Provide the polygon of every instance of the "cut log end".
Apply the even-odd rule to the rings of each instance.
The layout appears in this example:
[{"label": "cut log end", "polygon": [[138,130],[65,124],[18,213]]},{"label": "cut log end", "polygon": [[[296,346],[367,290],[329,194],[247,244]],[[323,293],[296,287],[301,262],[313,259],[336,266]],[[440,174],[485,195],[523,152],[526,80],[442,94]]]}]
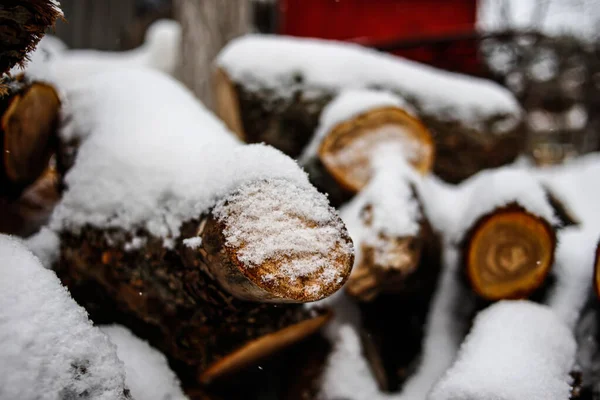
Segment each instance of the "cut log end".
[{"label": "cut log end", "polygon": [[554,230],[547,221],[530,213],[515,204],[502,209],[498,209],[480,219],[466,238],[464,259],[467,277],[473,290],[480,296],[491,301],[505,299],[526,298],[542,285],[552,266],[556,242]]},{"label": "cut log end", "polygon": [[222,376],[228,375],[250,365],[275,353],[316,333],[332,316],[331,312],[326,313],[290,326],[273,333],[266,335],[246,344],[239,349],[217,361],[207,368],[201,371],[199,377],[199,381],[204,384],[208,384]]},{"label": "cut log end", "polygon": [[432,169],[434,158],[434,144],[431,134],[420,121],[403,110],[396,107],[385,107],[371,110],[336,126],[329,132],[321,144],[317,154],[325,167],[341,186],[353,192],[357,192],[367,184],[372,174],[372,164],[377,156],[377,149],[381,146],[400,145],[407,160],[423,175]]},{"label": "cut log end", "polygon": [[2,117],[1,123],[3,139],[3,152],[2,157],[4,174],[4,178],[13,185],[24,188],[37,180],[48,167],[49,159],[55,151],[57,139],[55,135],[59,119],[60,100],[55,90],[52,86],[42,83],[34,83],[10,99],[8,107]]},{"label": "cut log end", "polygon": [[361,244],[361,259],[348,280],[345,289],[348,295],[361,301],[372,301],[378,294],[387,292],[392,293],[401,290],[407,277],[415,271],[419,264],[422,245],[420,238],[416,237],[405,237],[399,238],[380,235],[377,245],[365,243]]},{"label": "cut log end", "polygon": [[[326,199],[312,188],[297,187],[294,183],[283,181],[255,181],[227,197],[200,226],[197,235],[202,238],[202,247],[198,250],[211,276],[228,292],[239,299],[263,302],[300,303],[316,301],[329,296],[341,288],[350,273],[354,258],[351,240],[342,222],[333,209],[328,206]],[[316,199],[312,196],[318,196],[309,214],[298,213],[297,202],[310,202]],[[310,219],[313,212],[319,219]],[[295,201],[280,201],[291,197]]]},{"label": "cut log end", "polygon": [[216,68],[214,75],[214,84],[215,110],[218,117],[225,123],[227,127],[237,135],[241,140],[245,140],[245,135],[241,118],[240,108],[238,96],[233,83],[223,68]]}]

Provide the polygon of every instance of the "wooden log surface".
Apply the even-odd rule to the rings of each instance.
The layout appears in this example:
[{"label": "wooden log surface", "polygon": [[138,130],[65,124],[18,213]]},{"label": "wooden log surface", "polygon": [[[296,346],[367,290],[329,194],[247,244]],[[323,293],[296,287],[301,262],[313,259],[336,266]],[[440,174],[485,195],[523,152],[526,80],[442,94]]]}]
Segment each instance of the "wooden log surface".
[{"label": "wooden log surface", "polygon": [[0,232],[27,236],[37,231],[47,220],[59,197],[59,175],[56,163],[56,154],[58,146],[58,137],[57,133],[61,103],[55,89],[50,85],[38,82],[26,82],[21,78],[11,80],[7,88],[9,93],[0,100],[1,123],[0,128],[0,149],[2,153],[0,167]]},{"label": "wooden log surface", "polygon": [[[434,137],[437,155],[433,171],[445,180],[456,184],[482,169],[495,167],[511,162],[524,148],[525,140],[519,107],[507,91],[488,82],[443,73],[425,67],[419,68],[398,58],[392,58],[360,47],[334,42],[262,36],[250,36],[232,42],[220,55],[217,61],[216,83],[217,113],[242,139],[250,143],[263,142],[270,144],[293,157],[299,156],[314,135],[322,110],[340,91],[349,86],[388,90],[408,100]],[[353,63],[362,64],[371,66],[372,73],[367,77],[356,73]],[[311,64],[312,55],[319,54],[327,61]],[[248,57],[254,51],[264,51],[264,56]],[[453,103],[449,94],[454,92],[455,99]],[[495,100],[501,105],[494,111]],[[277,57],[287,61],[278,64]]]},{"label": "wooden log surface", "polygon": [[475,293],[487,300],[491,300],[527,298],[542,287],[552,267],[556,245],[556,236],[552,225],[544,219],[531,213],[515,202],[504,207],[499,207],[478,219],[466,235],[463,244],[463,262],[465,275]]},{"label": "wooden log surface", "polygon": [[3,28],[0,32],[0,76],[8,72],[14,65],[23,65],[27,58],[27,53],[33,50],[48,28],[54,26],[55,21],[63,15],[56,2],[49,0],[26,0],[22,1],[12,0],[4,0],[0,8],[0,24]]}]

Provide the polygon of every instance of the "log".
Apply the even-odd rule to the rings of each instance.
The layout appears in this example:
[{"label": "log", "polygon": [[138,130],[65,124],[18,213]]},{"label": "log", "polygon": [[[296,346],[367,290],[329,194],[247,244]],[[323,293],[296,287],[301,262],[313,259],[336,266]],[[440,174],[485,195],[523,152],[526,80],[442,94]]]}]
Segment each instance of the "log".
[{"label": "log", "polygon": [[328,104],[321,115],[317,132],[299,160],[308,172],[312,182],[319,189],[329,194],[332,203],[337,205],[345,202],[367,185],[375,173],[375,165],[381,157],[381,152],[395,147],[400,155],[396,164],[407,161],[421,174],[429,173],[433,165],[435,148],[430,133],[414,115],[411,107],[402,99],[387,92],[371,90],[344,90]]},{"label": "log", "polygon": [[298,157],[311,140],[318,125],[319,118],[325,106],[344,88],[386,89],[407,100],[433,135],[437,155],[434,166],[434,172],[448,182],[459,182],[485,168],[492,168],[509,163],[521,153],[525,144],[521,110],[513,96],[505,89],[491,82],[441,71],[355,45],[331,41],[262,35],[248,35],[231,42],[220,54],[216,62],[215,95],[217,99],[217,113],[238,136],[249,143],[265,142],[293,157]]},{"label": "log", "polygon": [[[129,327],[144,324],[152,328],[135,332],[193,372],[196,381],[206,385],[256,362],[316,332],[329,318],[327,311],[309,311],[300,304],[329,296],[343,285],[353,264],[352,243],[340,219],[323,194],[318,193],[295,162],[278,151],[262,145],[245,146],[238,142],[185,88],[168,76],[149,70],[121,70],[91,77],[89,84],[65,91],[72,111],[72,129],[60,133],[73,161],[65,179],[66,189],[49,225],[60,237],[60,257],[54,269],[78,300],[107,324],[113,316]],[[157,96],[167,101],[156,103]]]},{"label": "log", "polygon": [[556,245],[556,235],[554,226],[557,222],[554,211],[549,203],[545,192],[538,182],[525,171],[506,170],[482,175],[471,192],[472,202],[467,208],[463,220],[467,228],[462,240],[462,262],[464,275],[474,293],[482,299],[490,301],[527,298],[543,288],[549,277],[554,260]]},{"label": "log", "polygon": [[0,232],[27,236],[37,231],[47,220],[59,197],[58,176],[55,158],[58,140],[57,130],[61,103],[55,89],[50,85],[39,82],[27,82],[21,78],[12,80],[8,86],[8,94],[1,99],[0,104],[1,121],[0,130],[0,149],[2,156],[0,170]]},{"label": "log", "polygon": [[17,65],[22,66],[27,59],[27,54],[35,49],[36,45],[48,29],[54,26],[56,20],[62,17],[62,13],[57,2],[50,0],[28,0],[22,1],[8,0],[3,2],[0,11],[0,24],[3,28],[0,34],[0,76],[7,74],[12,67]]},{"label": "log", "polygon": [[359,330],[364,353],[381,391],[397,392],[419,363],[426,319],[433,294],[437,285],[441,264],[441,245],[439,236],[434,232],[426,216],[413,184],[419,174],[402,161],[403,154],[388,153],[384,151],[379,153],[380,157],[374,177],[352,201],[340,211],[355,243],[359,247],[353,271],[345,287],[346,293],[359,304],[361,319]]}]

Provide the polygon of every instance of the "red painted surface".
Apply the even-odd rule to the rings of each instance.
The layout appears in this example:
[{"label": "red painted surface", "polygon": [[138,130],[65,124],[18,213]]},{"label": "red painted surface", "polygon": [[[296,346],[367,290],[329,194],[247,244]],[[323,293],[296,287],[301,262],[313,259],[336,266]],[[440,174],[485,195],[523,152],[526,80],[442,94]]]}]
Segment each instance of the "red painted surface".
[{"label": "red painted surface", "polygon": [[373,46],[405,41],[392,53],[447,69],[476,73],[479,67],[476,57],[477,42],[472,39],[450,40],[444,38],[474,32],[476,16],[476,0],[280,0],[281,19],[280,32],[287,35],[351,41]]}]

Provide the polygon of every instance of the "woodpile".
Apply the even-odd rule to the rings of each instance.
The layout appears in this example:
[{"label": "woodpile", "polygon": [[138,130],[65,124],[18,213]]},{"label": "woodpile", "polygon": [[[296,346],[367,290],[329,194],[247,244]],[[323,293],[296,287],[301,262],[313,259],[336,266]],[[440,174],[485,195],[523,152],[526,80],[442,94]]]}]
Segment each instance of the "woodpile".
[{"label": "woodpile", "polygon": [[[62,133],[59,151],[67,149],[72,160],[62,177],[66,189],[50,224],[60,237],[60,255],[54,269],[79,302],[87,307],[94,319],[102,320],[107,314],[132,326],[143,324],[153,327],[146,337],[155,346],[179,362],[196,371],[195,380],[205,384],[253,364],[317,332],[331,316],[327,310],[308,310],[300,304],[329,296],[341,287],[349,274],[353,261],[352,244],[340,219],[328,205],[326,198],[314,189],[294,162],[281,154],[260,146],[246,147],[233,140],[188,93],[166,77],[150,71],[121,72],[130,89],[123,92],[121,79],[101,81],[83,92],[67,91],[67,99],[73,106],[74,129],[68,141]],[[268,159],[263,172],[250,164],[242,168],[247,178],[234,169],[229,184],[226,175],[204,183],[206,189],[191,193],[190,201],[211,206],[203,210],[190,209],[191,217],[182,218],[177,236],[166,238],[140,225],[128,229],[123,226],[105,227],[97,223],[77,221],[77,206],[90,207],[90,203],[79,196],[89,192],[84,185],[93,183],[88,177],[111,184],[112,179],[90,170],[97,160],[113,156],[123,147],[117,142],[98,149],[94,145],[106,134],[129,141],[123,131],[113,131],[108,118],[101,117],[91,131],[77,131],[78,119],[105,110],[127,114],[126,108],[118,109],[119,101],[140,105],[140,90],[148,79],[154,81],[153,90],[163,90],[165,96],[174,96],[174,111],[187,102],[188,108],[178,114],[181,121],[204,121],[205,132],[197,140],[198,150],[190,149],[184,139],[195,133],[193,122],[181,133],[185,151],[202,154],[202,143],[210,144],[204,167],[228,168],[230,161]],[[128,186],[133,190],[122,199],[99,195],[95,200],[120,203],[122,207],[140,208],[135,188]],[[147,147],[134,148],[127,158],[150,151],[165,151],[151,142]],[[253,214],[273,213],[273,219],[257,221]],[[107,175],[114,173],[128,179],[121,170],[101,169]],[[77,174],[86,174],[85,183],[73,183]],[[159,220],[174,218],[165,207]],[[188,189],[170,194],[186,198]],[[156,187],[145,188],[142,183],[139,190],[162,191]],[[103,209],[88,209],[84,218]],[[151,123],[155,133],[164,127]],[[131,174],[146,173],[143,166]],[[139,128],[140,136],[150,131]],[[151,106],[143,114],[152,113]],[[172,140],[165,135],[165,144]]]},{"label": "woodpile", "polygon": [[367,88],[388,90],[406,99],[432,134],[437,155],[433,169],[436,174],[450,182],[460,182],[482,169],[496,167],[511,162],[523,150],[525,141],[520,123],[521,111],[514,98],[504,89],[490,82],[440,71],[350,44],[317,40],[269,36],[251,35],[232,41],[217,58],[214,89],[218,114],[241,139],[249,143],[264,142],[278,148],[293,157],[298,157],[314,135],[322,110],[344,88]]}]

